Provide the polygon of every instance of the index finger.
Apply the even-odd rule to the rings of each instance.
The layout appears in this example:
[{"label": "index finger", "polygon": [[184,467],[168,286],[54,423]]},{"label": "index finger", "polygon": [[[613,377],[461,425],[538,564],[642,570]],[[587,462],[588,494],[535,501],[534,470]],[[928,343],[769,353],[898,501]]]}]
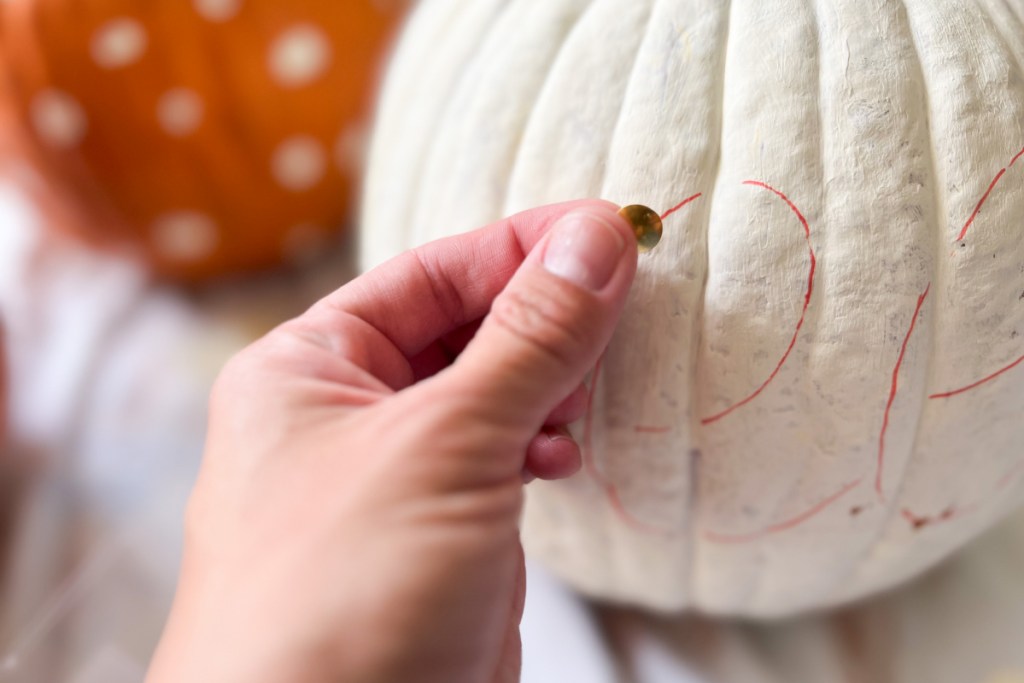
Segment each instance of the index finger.
[{"label": "index finger", "polygon": [[617,206],[601,200],[580,200],[542,207],[520,213],[468,233],[435,241],[400,255],[344,286],[317,304],[319,333],[328,336],[341,329],[342,325],[332,326],[332,321],[355,316],[381,333],[407,358],[418,354],[440,337],[486,315],[495,297],[501,292],[532,249],[561,217],[572,210],[589,206]]}]

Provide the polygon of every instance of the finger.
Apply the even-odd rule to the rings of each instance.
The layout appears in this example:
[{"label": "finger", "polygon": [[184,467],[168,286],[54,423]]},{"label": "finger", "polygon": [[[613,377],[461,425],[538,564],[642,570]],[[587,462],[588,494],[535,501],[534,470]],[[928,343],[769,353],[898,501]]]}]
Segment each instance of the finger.
[{"label": "finger", "polygon": [[578,445],[565,428],[546,428],[532,440],[527,448],[524,471],[533,477],[544,480],[557,480],[571,477],[579,471],[582,465],[582,455]]},{"label": "finger", "polygon": [[438,338],[486,315],[495,297],[503,290],[529,253],[555,223],[567,213],[577,209],[602,208],[613,211],[612,204],[599,200],[582,200],[538,208],[511,216],[486,227],[461,235],[435,241],[396,257],[331,294],[311,309],[316,315],[320,334],[332,335],[332,319],[353,316],[365,322],[406,357],[416,356]]},{"label": "finger", "polygon": [[630,224],[607,205],[590,205],[566,214],[533,252],[497,298],[479,331],[453,366],[432,380],[439,383],[438,393],[457,398],[468,418],[497,427],[503,426],[525,446],[564,397],[575,390],[606,347],[623,308],[636,269],[637,249]]},{"label": "finger", "polygon": [[548,415],[545,421],[545,425],[557,426],[569,424],[584,417],[589,400],[588,391],[585,385],[581,384]]},{"label": "finger", "polygon": [[478,319],[459,328],[443,336],[418,354],[410,359],[415,382],[432,376],[451,365],[465,348],[475,335],[483,319]]}]

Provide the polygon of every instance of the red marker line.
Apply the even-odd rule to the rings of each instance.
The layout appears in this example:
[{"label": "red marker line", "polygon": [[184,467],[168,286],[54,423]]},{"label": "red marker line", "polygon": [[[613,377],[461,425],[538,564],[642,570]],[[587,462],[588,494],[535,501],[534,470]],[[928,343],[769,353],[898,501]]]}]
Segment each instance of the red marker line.
[{"label": "red marker line", "polygon": [[918,515],[906,507],[901,510],[901,514],[906,521],[912,526],[914,530],[919,530],[925,527],[939,524],[949,522],[974,512],[978,509],[976,505],[969,505],[961,507],[952,505],[944,509],[940,514],[933,516]]},{"label": "red marker line", "polygon": [[759,396],[777,376],[788,359],[796,344],[801,330],[804,324],[813,293],[816,268],[816,256],[811,242],[809,225],[806,219],[795,204],[783,193],[765,183],[759,181],[747,180],[744,184],[762,188],[775,194],[783,200],[798,218],[804,230],[809,252],[809,268],[808,283],[801,314],[792,337],[784,354],[766,380],[751,394],[737,403],[718,413],[702,419],[701,424],[707,425],[718,421],[751,402]]},{"label": "red marker line", "polygon": [[760,531],[747,534],[729,534],[714,532],[704,532],[703,537],[710,542],[724,544],[737,544],[746,543],[758,540],[768,535],[782,532],[796,527],[806,522],[822,512],[838,501],[862,483],[863,477],[845,484],[840,490],[821,501],[809,509],[793,517],[766,527]]},{"label": "red marker line", "polygon": [[666,219],[674,213],[678,211],[702,196],[702,193],[697,193],[687,198],[661,215],[662,220]]},{"label": "red marker line", "polygon": [[976,206],[973,212],[963,227],[961,232],[957,238],[957,242],[963,240],[992,192],[1000,180],[1005,174],[1008,168],[1003,168],[997,174],[990,184],[986,192]]},{"label": "red marker line", "polygon": [[1024,472],[1024,461],[1019,463],[1000,479],[996,487],[997,492],[1001,491],[1004,489],[1020,475]]},{"label": "red marker line", "polygon": [[964,387],[950,391],[933,394],[928,397],[931,399],[940,399],[949,398],[972,390],[993,380],[1015,368],[1024,362],[1024,355],[1008,365],[982,379]]},{"label": "red marker line", "polygon": [[1009,167],[1013,167],[1015,163],[1023,157],[1024,157],[1024,149],[1023,147],[1012,160],[1009,165]]},{"label": "red marker line", "polygon": [[[998,172],[961,231],[957,241],[963,240],[975,220],[997,184],[1006,173],[1008,169],[1013,167],[1024,155],[1024,147],[1014,157],[1007,166]],[[1024,362],[1024,355],[1010,364],[979,380],[961,388],[949,391],[933,394],[928,397],[931,399],[949,398],[972,390],[993,380]]]},{"label": "red marker line", "polygon": [[609,483],[603,487],[610,503],[622,521],[633,530],[649,534],[658,534],[668,536],[673,535],[671,531],[648,523],[641,520],[634,515],[626,508],[616,487]]},{"label": "red marker line", "polygon": [[[903,518],[908,521],[915,530],[919,530],[925,527],[954,520],[977,511],[982,506],[976,502],[963,506],[951,505],[942,511],[939,515],[931,517],[917,514],[906,507],[901,511]],[[994,493],[1000,493],[1024,472],[1024,461],[1021,461],[1000,478],[994,489]]]},{"label": "red marker line", "polygon": [[991,182],[987,190],[979,201],[971,215],[963,227],[956,241],[963,240],[996,186],[1000,181],[1009,169],[1015,165],[1017,161],[1024,157],[1024,148],[1013,157],[1010,163],[999,171]]},{"label": "red marker line", "polygon": [[642,425],[638,425],[633,428],[636,433],[649,434],[664,434],[670,432],[672,428],[670,427],[650,426]]},{"label": "red marker line", "polygon": [[875,488],[880,500],[884,503],[884,497],[882,485],[883,477],[887,431],[889,426],[891,410],[893,406],[898,389],[898,380],[901,367],[904,360],[909,343],[924,303],[930,291],[930,282],[924,292],[919,298],[907,333],[903,341],[900,352],[893,370],[890,390],[884,414],[882,427],[880,433],[875,484]]},{"label": "red marker line", "polygon": [[644,522],[631,513],[627,509],[615,484],[597,467],[593,454],[592,440],[593,424],[593,408],[603,360],[603,355],[596,363],[592,374],[587,409],[584,418],[582,444],[582,449],[585,468],[589,475],[603,490],[611,506],[622,521],[635,530],[645,533],[655,533],[670,535],[671,531]]}]

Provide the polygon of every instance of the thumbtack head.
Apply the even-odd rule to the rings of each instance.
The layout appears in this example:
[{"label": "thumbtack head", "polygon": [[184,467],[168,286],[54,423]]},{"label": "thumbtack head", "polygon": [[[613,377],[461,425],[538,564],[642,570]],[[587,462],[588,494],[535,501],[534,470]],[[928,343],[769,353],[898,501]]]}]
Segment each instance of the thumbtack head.
[{"label": "thumbtack head", "polygon": [[662,221],[658,213],[644,205],[630,205],[622,208],[618,213],[622,216],[631,224],[638,246],[639,251],[643,253],[651,251],[661,240],[663,229]]}]

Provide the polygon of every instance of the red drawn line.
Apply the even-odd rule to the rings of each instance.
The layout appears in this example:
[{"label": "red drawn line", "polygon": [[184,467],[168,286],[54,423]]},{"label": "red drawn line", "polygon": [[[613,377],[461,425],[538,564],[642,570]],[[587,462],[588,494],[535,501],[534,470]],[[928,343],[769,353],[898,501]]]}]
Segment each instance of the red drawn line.
[{"label": "red drawn line", "polygon": [[991,182],[987,190],[975,208],[973,212],[963,227],[956,241],[960,241],[964,239],[967,233],[972,225],[997,184],[1007,171],[1007,168],[1002,168]]},{"label": "red drawn line", "polygon": [[973,212],[963,227],[956,241],[963,240],[996,186],[1006,173],[1008,169],[1013,167],[1017,161],[1024,157],[1024,148],[1022,148],[1006,167],[1002,168],[991,182],[988,188],[976,206]]},{"label": "red drawn line", "polygon": [[638,425],[633,428],[636,433],[655,434],[662,434],[670,432],[672,428],[670,427],[648,426],[642,425]]},{"label": "red drawn line", "polygon": [[974,512],[978,509],[976,505],[969,505],[961,507],[951,505],[937,515],[933,516],[919,515],[907,508],[901,509],[901,514],[906,521],[911,524],[914,530],[920,530],[926,527],[949,522]]},{"label": "red drawn line", "polygon": [[622,500],[615,484],[599,470],[593,456],[592,440],[593,426],[593,408],[603,360],[603,355],[596,363],[592,374],[587,409],[584,418],[582,444],[583,455],[585,467],[588,473],[603,490],[609,502],[622,521],[635,530],[646,533],[655,533],[668,534],[669,532],[654,525],[649,524],[639,519],[629,512]]},{"label": "red drawn line", "polygon": [[622,501],[617,488],[613,485],[609,484],[603,487],[610,503],[622,521],[636,531],[651,534],[671,535],[670,531],[645,522],[639,519],[631,513],[627,509]]},{"label": "red drawn line", "polygon": [[1024,472],[1024,461],[1019,463],[1000,479],[995,490],[998,492],[1004,489],[1020,475]]},{"label": "red drawn line", "polygon": [[893,406],[898,389],[898,380],[901,367],[904,360],[909,343],[924,303],[930,291],[930,282],[924,292],[919,298],[908,330],[902,344],[900,352],[893,370],[890,390],[884,414],[882,427],[880,432],[875,483],[875,488],[880,500],[884,503],[884,497],[882,484],[883,480],[885,453],[887,431],[889,426],[891,410]]},{"label": "red drawn line", "polygon": [[[950,505],[938,515],[931,517],[917,514],[905,507],[902,511],[902,515],[916,531],[928,526],[948,522],[977,511],[981,505],[974,503],[963,506]],[[998,493],[1002,491],[1024,472],[1024,461],[1021,461],[1007,472],[997,483],[994,492]]]},{"label": "red drawn line", "polygon": [[816,257],[811,240],[809,224],[804,216],[793,202],[783,193],[765,183],[759,181],[747,180],[743,184],[759,187],[775,194],[783,200],[795,214],[803,227],[808,245],[810,261],[807,290],[804,299],[802,311],[793,335],[785,352],[767,379],[751,394],[737,403],[718,413],[702,419],[701,424],[706,425],[716,422],[749,403],[759,396],[777,376],[788,359],[796,344],[807,314],[813,293],[816,268]]},{"label": "red drawn line", "polygon": [[986,377],[971,384],[961,388],[945,392],[933,394],[928,397],[931,399],[940,399],[949,398],[972,390],[997,378],[1015,368],[1024,362],[1024,355],[1010,364]]},{"label": "red drawn line", "polygon": [[697,193],[687,198],[661,215],[661,219],[664,220],[687,205],[694,201],[702,196],[702,193]]},{"label": "red drawn line", "polygon": [[771,525],[757,532],[746,534],[729,534],[714,532],[704,532],[703,537],[710,542],[725,544],[737,544],[755,541],[767,535],[778,533],[794,528],[806,522],[822,512],[856,488],[863,482],[863,477],[856,480],[849,482],[838,491],[815,505],[806,511],[792,518]]},{"label": "red drawn line", "polygon": [[[1007,166],[999,171],[991,183],[962,230],[956,241],[963,240],[973,223],[995,187],[1006,173],[1008,169],[1013,167],[1024,155],[1024,147],[1013,158]],[[995,379],[1024,362],[1024,355],[1010,364],[975,382],[958,389],[934,394],[929,396],[930,399],[936,399],[949,398],[972,390]]]},{"label": "red drawn line", "polygon": [[1024,149],[1023,147],[1011,161],[1009,165],[1012,168],[1017,161],[1024,157]]}]

